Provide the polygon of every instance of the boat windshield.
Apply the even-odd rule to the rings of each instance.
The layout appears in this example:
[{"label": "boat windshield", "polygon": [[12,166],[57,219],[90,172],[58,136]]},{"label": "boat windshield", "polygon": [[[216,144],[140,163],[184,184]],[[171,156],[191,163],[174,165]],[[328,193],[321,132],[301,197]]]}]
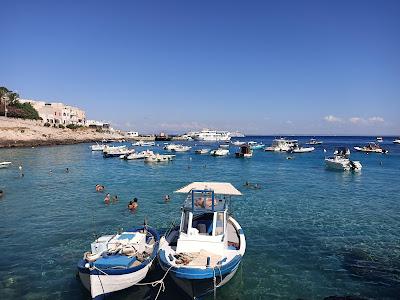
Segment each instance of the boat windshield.
[{"label": "boat windshield", "polygon": [[224,211],[227,207],[228,197],[223,195],[214,195],[214,191],[206,190],[192,190],[188,195],[184,203],[183,207],[185,211],[188,210],[194,213],[198,212],[199,213],[219,211]]}]

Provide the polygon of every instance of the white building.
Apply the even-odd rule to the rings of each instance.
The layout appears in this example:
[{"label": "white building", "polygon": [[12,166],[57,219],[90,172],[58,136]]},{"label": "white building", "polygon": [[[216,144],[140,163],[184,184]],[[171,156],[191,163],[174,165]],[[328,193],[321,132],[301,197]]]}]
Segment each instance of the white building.
[{"label": "white building", "polygon": [[61,103],[51,103],[43,101],[39,101],[28,99],[19,99],[19,102],[24,103],[29,103],[37,110],[39,115],[43,120],[45,122],[52,124],[61,124],[65,126],[70,124],[79,125],[84,125],[86,121],[86,116],[85,111],[78,108]]},{"label": "white building", "polygon": [[139,133],[134,131],[130,131],[126,132],[126,135],[129,137],[138,137],[139,135]]}]

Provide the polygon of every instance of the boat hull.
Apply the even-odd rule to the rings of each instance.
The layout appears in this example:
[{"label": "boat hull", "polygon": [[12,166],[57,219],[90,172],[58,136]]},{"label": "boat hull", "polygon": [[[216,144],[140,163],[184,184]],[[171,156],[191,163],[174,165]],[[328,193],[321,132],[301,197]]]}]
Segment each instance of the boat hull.
[{"label": "boat hull", "polygon": [[[140,264],[131,266],[128,268],[119,267],[115,268],[109,268],[101,269],[97,268],[85,258],[79,260],[77,266],[80,279],[84,287],[90,292],[93,299],[102,299],[108,294],[128,288],[138,283],[145,278],[153,264],[153,262],[158,252],[160,237],[156,230],[146,226],[146,230],[152,235],[155,240],[155,242],[152,253],[149,257]],[[138,227],[131,230],[130,232],[136,232],[143,229],[145,227]]]},{"label": "boat hull", "polygon": [[233,278],[238,268],[238,266],[231,272],[221,276],[217,274],[215,278],[215,287],[214,284],[214,278],[189,280],[180,278],[173,274],[171,276],[175,283],[192,299],[201,298],[207,295],[214,293],[214,289],[216,290],[226,284],[229,280]]},{"label": "boat hull", "polygon": [[80,279],[85,288],[90,292],[93,299],[99,299],[108,294],[131,287],[145,278],[152,264],[150,263],[143,268],[135,272],[126,274],[117,275],[93,274],[86,273],[80,271],[79,274]]}]

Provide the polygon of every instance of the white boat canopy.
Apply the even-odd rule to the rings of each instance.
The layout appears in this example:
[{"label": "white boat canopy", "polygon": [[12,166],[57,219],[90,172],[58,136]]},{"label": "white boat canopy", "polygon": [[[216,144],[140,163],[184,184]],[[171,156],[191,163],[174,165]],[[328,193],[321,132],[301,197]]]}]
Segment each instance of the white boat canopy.
[{"label": "white boat canopy", "polygon": [[243,194],[230,183],[222,182],[193,182],[175,191],[175,193],[186,193],[186,194],[192,191],[193,190],[210,190],[214,191],[215,194],[239,196]]}]

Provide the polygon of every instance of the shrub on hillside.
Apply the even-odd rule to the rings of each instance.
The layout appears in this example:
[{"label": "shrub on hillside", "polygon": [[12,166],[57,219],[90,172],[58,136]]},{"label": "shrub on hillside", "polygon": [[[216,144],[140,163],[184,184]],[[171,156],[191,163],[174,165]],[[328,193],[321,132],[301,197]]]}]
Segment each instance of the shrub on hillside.
[{"label": "shrub on hillside", "polygon": [[81,125],[69,124],[65,127],[71,129],[77,129],[83,127]]},{"label": "shrub on hillside", "polygon": [[58,127],[62,129],[66,128],[65,127],[65,126],[61,124],[60,123]]},{"label": "shrub on hillside", "polygon": [[52,125],[48,122],[47,122],[43,125],[46,127],[50,127]]}]

